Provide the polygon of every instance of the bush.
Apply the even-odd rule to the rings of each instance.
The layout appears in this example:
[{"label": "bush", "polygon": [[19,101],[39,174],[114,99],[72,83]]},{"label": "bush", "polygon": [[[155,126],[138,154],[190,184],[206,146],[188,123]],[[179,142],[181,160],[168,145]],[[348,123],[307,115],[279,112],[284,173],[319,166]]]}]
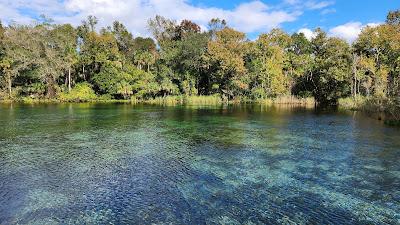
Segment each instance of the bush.
[{"label": "bush", "polygon": [[168,105],[170,106],[182,104],[184,103],[184,97],[182,96],[167,96],[165,97],[157,97],[153,99],[145,100],[144,102],[152,104],[163,105]]},{"label": "bush", "polygon": [[178,96],[174,96],[158,97],[146,100],[140,99],[134,96],[131,97],[131,102],[134,103],[144,102],[146,103],[160,105],[181,105],[185,104],[190,105],[214,105],[221,104],[222,102],[220,95],[202,96],[188,96],[180,95]]},{"label": "bush", "polygon": [[340,108],[350,110],[359,110],[365,108],[366,105],[368,101],[367,97],[362,96],[358,96],[356,97],[351,97],[343,98],[339,99],[338,103]]},{"label": "bush", "polygon": [[315,104],[315,100],[313,97],[301,98],[291,95],[281,95],[283,96],[278,96],[274,98],[266,98],[257,100],[256,102],[267,105],[273,105],[271,104],[282,105],[293,105],[310,106],[314,106]]},{"label": "bush", "polygon": [[258,100],[265,99],[267,96],[264,89],[262,88],[256,88],[252,90],[251,93],[251,98],[254,100]]},{"label": "bush", "polygon": [[399,100],[395,98],[391,99],[386,97],[379,96],[369,97],[370,98],[359,96],[355,98],[350,97],[348,98],[339,99],[339,107],[343,109],[352,110],[361,110],[367,113],[373,117],[379,118],[379,120],[383,119],[386,124],[400,126],[400,107]]},{"label": "bush", "polygon": [[8,100],[9,98],[9,92],[8,94],[7,90],[3,89],[0,89],[0,100]]},{"label": "bush", "polygon": [[25,92],[25,93],[29,95],[33,98],[38,97],[43,97],[45,95],[46,91],[46,85],[42,83],[33,83],[26,87]]},{"label": "bush", "polygon": [[186,104],[195,105],[212,105],[221,104],[222,102],[220,95],[211,95],[209,96],[186,96],[184,100]]},{"label": "bush", "polygon": [[92,88],[89,83],[83,82],[85,83],[80,83],[75,86],[69,93],[61,93],[59,97],[61,101],[74,102],[85,102],[97,100],[97,96]]},{"label": "bush", "polygon": [[303,98],[299,98],[295,96],[289,95],[282,95],[284,96],[279,96],[274,99],[273,100],[274,104],[281,104],[298,105],[315,105],[315,99],[312,97]]},{"label": "bush", "polygon": [[113,96],[112,96],[109,94],[105,94],[100,96],[99,97],[98,95],[97,100],[102,101],[112,101],[113,100]]}]

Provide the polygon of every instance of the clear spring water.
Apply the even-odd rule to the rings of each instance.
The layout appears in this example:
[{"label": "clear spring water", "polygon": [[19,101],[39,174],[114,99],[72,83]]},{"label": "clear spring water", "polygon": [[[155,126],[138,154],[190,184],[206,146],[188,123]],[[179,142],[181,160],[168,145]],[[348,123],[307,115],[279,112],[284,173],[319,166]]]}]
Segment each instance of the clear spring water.
[{"label": "clear spring water", "polygon": [[0,224],[277,224],[400,224],[400,129],[386,126],[377,121],[355,113],[316,112],[312,109],[267,107],[263,106],[168,107],[113,104],[4,105],[0,106]]}]

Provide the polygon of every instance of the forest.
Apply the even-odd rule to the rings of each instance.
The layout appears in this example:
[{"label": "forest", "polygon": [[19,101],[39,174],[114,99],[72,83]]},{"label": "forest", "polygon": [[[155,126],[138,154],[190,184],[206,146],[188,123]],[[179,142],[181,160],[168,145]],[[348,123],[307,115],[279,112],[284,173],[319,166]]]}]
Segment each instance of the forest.
[{"label": "forest", "polygon": [[374,105],[378,109],[399,111],[400,99],[400,10],[389,12],[386,21],[378,26],[364,28],[358,38],[350,44],[344,40],[330,36],[321,29],[316,29],[314,38],[308,40],[303,33],[289,34],[279,29],[274,29],[267,33],[262,34],[255,40],[249,40],[244,33],[231,28],[226,20],[220,19],[213,19],[209,22],[207,30],[201,30],[200,26],[189,20],[178,22],[159,16],[148,21],[148,28],[154,38],[135,37],[122,23],[116,21],[109,27],[97,28],[98,20],[95,16],[90,16],[77,27],[67,24],[55,24],[52,19],[43,16],[36,23],[27,25],[18,24],[0,25],[0,99],[5,100],[38,99],[56,99],[62,101],[117,100],[144,100],[174,96],[213,96],[225,101],[255,101],[283,96],[295,96],[299,98],[313,97],[319,105],[336,105],[341,101],[350,103],[352,107],[359,107],[359,103]]}]

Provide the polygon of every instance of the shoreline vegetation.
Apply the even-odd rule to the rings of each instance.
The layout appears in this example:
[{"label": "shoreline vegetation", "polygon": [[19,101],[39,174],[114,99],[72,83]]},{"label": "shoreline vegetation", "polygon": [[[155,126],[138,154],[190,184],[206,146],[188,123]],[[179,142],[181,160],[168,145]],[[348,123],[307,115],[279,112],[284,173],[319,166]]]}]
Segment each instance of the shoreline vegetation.
[{"label": "shoreline vegetation", "polygon": [[[137,104],[162,105],[165,106],[188,105],[194,105],[209,106],[226,104],[230,105],[241,104],[247,104],[278,105],[295,106],[315,108],[318,104],[313,97],[303,98],[299,98],[295,96],[282,96],[274,98],[263,99],[254,101],[250,99],[223,100],[220,95],[206,96],[174,96],[158,97],[151,99],[138,99],[134,97],[128,100],[118,99],[107,99],[100,96],[92,96],[92,98],[82,98],[68,99],[64,98],[50,99],[38,99],[26,97],[12,100],[0,100],[0,103],[21,103],[25,104],[58,103],[114,103]],[[365,113],[375,119],[384,121],[386,125],[400,126],[400,116],[398,110],[400,106],[392,104],[396,101],[384,100],[379,101],[375,98],[370,98],[362,96],[355,96],[357,97],[340,98],[336,107],[337,109],[351,111],[357,111]]]},{"label": "shoreline vegetation", "polygon": [[285,105],[302,105],[315,106],[316,102],[313,97],[303,98],[299,98],[295,96],[279,96],[281,97],[263,99],[255,100],[243,98],[244,99],[227,100],[226,98],[225,100],[218,95],[206,96],[188,96],[180,95],[174,96],[159,97],[148,99],[137,99],[135,96],[130,99],[108,99],[103,97],[85,98],[65,99],[67,98],[41,99],[25,97],[12,100],[8,99],[4,100],[0,100],[0,103],[132,103],[134,104],[139,103],[143,103],[161,105],[181,105],[185,104],[202,105],[234,104],[251,103],[256,103],[268,105],[272,104]]},{"label": "shoreline vegetation", "polygon": [[381,99],[371,97],[359,96],[351,97],[339,99],[338,104],[339,108],[341,109],[355,111],[360,111],[365,113],[371,117],[383,121],[388,125],[400,126],[400,100],[398,99],[393,100],[385,98]]},{"label": "shoreline vegetation", "polygon": [[110,102],[143,103],[164,105],[195,104],[199,105],[253,103],[287,105],[302,105],[324,107],[335,107],[366,112],[393,125],[400,124],[400,9],[388,13],[385,23],[365,27],[354,42],[349,43],[342,39],[331,36],[320,28],[315,29],[313,37],[308,38],[302,33],[289,34],[280,29],[273,29],[269,32],[260,34],[256,40],[249,40],[245,33],[235,30],[223,19],[211,19],[206,30],[202,30],[199,25],[189,20],[176,21],[157,16],[148,21],[148,28],[153,37],[135,37],[122,23],[115,21],[111,26],[97,28],[98,21],[95,16],[90,16],[77,27],[67,24],[55,24],[53,20],[44,16],[31,24],[17,24],[13,23],[3,26],[0,20],[0,102],[23,102],[27,103],[52,102]]}]

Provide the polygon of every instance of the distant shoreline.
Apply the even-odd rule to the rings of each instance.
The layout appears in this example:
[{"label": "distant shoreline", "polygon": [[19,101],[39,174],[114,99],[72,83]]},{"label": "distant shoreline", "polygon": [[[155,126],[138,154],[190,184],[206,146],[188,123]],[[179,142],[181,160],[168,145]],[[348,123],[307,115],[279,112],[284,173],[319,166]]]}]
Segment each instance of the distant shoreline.
[{"label": "distant shoreline", "polygon": [[[291,106],[296,107],[317,108],[318,106],[313,98],[297,98],[293,96],[286,96],[278,98],[271,98],[259,100],[236,100],[224,101],[218,96],[168,96],[166,97],[161,97],[152,99],[140,100],[136,99],[126,100],[117,100],[113,99],[105,100],[98,99],[88,100],[80,100],[68,101],[57,99],[35,99],[29,98],[9,100],[0,100],[0,104],[14,103],[29,104],[61,104],[72,103],[113,104],[113,103],[154,105],[165,106],[179,106],[183,105],[194,106],[230,105],[253,104],[276,106]],[[393,126],[400,126],[400,119],[396,118],[395,114],[388,112],[383,108],[379,108],[376,106],[372,106],[350,98],[339,99],[338,105],[333,108],[340,110],[360,112],[364,113],[370,117],[377,120],[383,121],[385,124]]]}]

